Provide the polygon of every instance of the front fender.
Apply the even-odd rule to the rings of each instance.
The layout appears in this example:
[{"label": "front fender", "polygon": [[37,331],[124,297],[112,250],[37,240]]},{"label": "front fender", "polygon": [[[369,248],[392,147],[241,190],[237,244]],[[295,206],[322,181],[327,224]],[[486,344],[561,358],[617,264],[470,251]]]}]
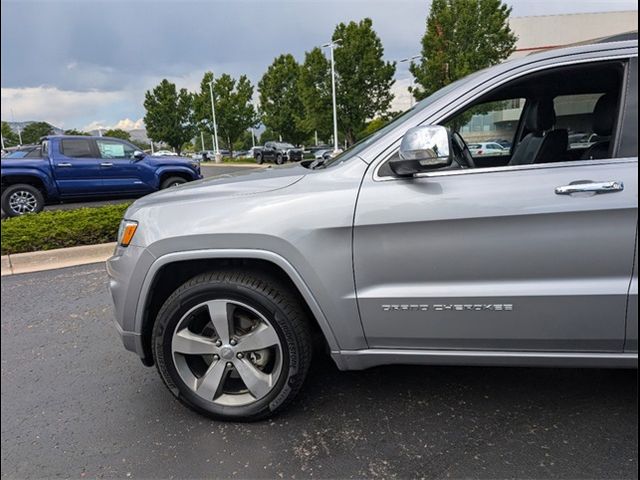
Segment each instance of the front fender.
[{"label": "front fender", "polygon": [[[147,250],[136,248],[135,256],[140,256],[141,262],[135,272],[127,272],[136,281],[130,281],[126,288],[128,292],[124,301],[120,328],[126,336],[130,344],[129,349],[137,352],[140,356],[144,356],[143,340],[141,334],[143,330],[145,319],[145,313],[149,300],[152,286],[160,270],[169,264],[191,260],[218,259],[231,259],[235,258],[263,260],[271,263],[281,268],[287,275],[299,291],[316,319],[331,350],[336,351],[340,349],[336,336],[319,304],[308,285],[293,265],[282,256],[268,250],[250,249],[215,249],[193,250],[169,253],[156,257]],[[119,267],[115,263],[118,257],[113,257],[107,262],[110,276],[117,277],[116,271]],[[134,314],[130,317],[124,316],[124,311],[129,311]],[[137,284],[137,288],[132,288],[133,284]]]}]

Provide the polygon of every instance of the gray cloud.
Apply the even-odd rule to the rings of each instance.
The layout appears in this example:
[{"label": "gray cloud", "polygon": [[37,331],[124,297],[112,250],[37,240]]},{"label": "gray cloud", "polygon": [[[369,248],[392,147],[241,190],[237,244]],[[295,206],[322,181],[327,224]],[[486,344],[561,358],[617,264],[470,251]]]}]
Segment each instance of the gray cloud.
[{"label": "gray cloud", "polygon": [[[188,88],[195,88],[205,70],[236,75],[246,73],[255,83],[276,55],[287,52],[302,60],[305,51],[329,39],[337,22],[371,17],[385,47],[385,55],[389,60],[399,59],[418,52],[429,5],[428,0],[290,0],[138,1],[1,0],[1,61],[0,78],[3,90],[3,105],[7,98],[4,90],[46,87],[65,92],[91,92],[84,99],[95,98],[104,119],[139,118],[142,113],[142,94],[162,78],[167,77]],[[514,16],[617,9],[636,9],[635,2],[627,0],[594,1],[513,0]],[[110,106],[98,100],[101,91],[129,100]],[[91,118],[78,114],[66,122],[91,122]],[[398,78],[407,77],[406,69],[399,68]],[[16,117],[23,115],[16,109]]]}]

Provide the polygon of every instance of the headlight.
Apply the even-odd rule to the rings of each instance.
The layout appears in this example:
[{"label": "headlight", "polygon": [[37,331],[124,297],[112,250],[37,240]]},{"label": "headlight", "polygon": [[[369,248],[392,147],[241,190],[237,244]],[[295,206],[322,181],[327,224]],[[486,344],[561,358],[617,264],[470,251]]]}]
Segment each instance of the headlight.
[{"label": "headlight", "polygon": [[123,247],[127,247],[130,243],[138,227],[138,222],[130,220],[123,220],[120,225],[118,233],[118,244]]}]

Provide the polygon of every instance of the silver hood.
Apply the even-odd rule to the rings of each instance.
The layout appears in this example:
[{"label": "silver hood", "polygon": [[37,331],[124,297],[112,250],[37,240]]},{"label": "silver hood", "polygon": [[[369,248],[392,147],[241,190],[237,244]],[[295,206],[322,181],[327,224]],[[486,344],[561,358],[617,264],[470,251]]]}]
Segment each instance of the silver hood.
[{"label": "silver hood", "polygon": [[130,215],[144,207],[184,201],[185,202],[215,198],[250,195],[272,191],[288,187],[303,178],[310,171],[298,164],[293,164],[280,167],[270,167],[259,170],[252,170],[220,175],[172,187],[143,197],[134,202],[126,214]]}]

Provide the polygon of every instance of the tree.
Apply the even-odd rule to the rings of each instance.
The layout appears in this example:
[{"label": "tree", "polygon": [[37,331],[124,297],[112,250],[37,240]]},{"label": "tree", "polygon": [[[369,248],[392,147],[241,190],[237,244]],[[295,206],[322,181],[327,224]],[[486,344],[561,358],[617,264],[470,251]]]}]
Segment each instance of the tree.
[{"label": "tree", "polygon": [[266,128],[276,135],[281,136],[284,141],[299,144],[308,138],[309,132],[304,129],[301,123],[303,107],[298,88],[301,68],[292,55],[286,53],[276,58],[263,76],[258,85],[262,115],[262,120]]},{"label": "tree", "polygon": [[165,142],[180,154],[183,144],[191,140],[197,131],[193,121],[193,96],[183,88],[178,91],[175,85],[164,78],[153,90],[145,93],[144,106],[146,110],[144,121],[149,138],[156,142]]},{"label": "tree", "polygon": [[[216,119],[219,143],[232,152],[235,144],[248,129],[256,125],[258,121],[257,114],[251,101],[254,90],[252,84],[244,74],[237,81],[228,74],[224,74],[214,80],[213,90],[216,113]],[[206,72],[201,82],[200,93],[196,95],[194,103],[195,107],[195,117],[201,129],[213,134],[213,128],[211,104],[211,97],[209,84],[213,76],[213,72]]]},{"label": "tree", "polygon": [[25,126],[21,133],[22,139],[23,144],[34,144],[39,142],[41,137],[53,134],[54,130],[50,124],[46,122],[32,122]]},{"label": "tree", "polygon": [[261,134],[259,139],[259,143],[263,144],[269,141],[279,141],[280,137],[276,132],[267,127]]},{"label": "tree", "polygon": [[418,63],[412,64],[410,70],[419,86],[413,89],[414,97],[419,100],[424,98],[452,82],[476,71],[499,63],[510,56],[514,50],[517,39],[507,23],[512,9],[500,0],[433,0],[427,21],[425,34],[422,39],[422,60]]},{"label": "tree", "polygon": [[11,147],[19,145],[19,138],[17,134],[12,130],[8,122],[2,121],[1,124],[1,130],[3,142],[5,147]]},{"label": "tree", "polygon": [[317,132],[320,138],[328,139],[333,133],[331,78],[330,64],[320,48],[315,48],[305,54],[305,61],[301,68],[298,84],[299,93],[305,115],[300,119],[299,124],[306,132],[313,133]]},{"label": "tree", "polygon": [[64,135],[84,136],[90,136],[91,134],[87,132],[78,130],[76,129],[68,129],[64,131]]},{"label": "tree", "polygon": [[129,132],[125,131],[126,130],[115,128],[117,129],[110,129],[103,132],[103,136],[117,138],[129,141],[131,140],[131,136]]},{"label": "tree", "polygon": [[245,130],[242,134],[234,144],[234,150],[236,151],[245,150],[249,150],[253,145],[252,134],[250,130]]},{"label": "tree", "polygon": [[393,95],[390,90],[394,80],[395,62],[384,62],[383,57],[384,51],[381,40],[373,29],[372,19],[366,18],[359,22],[341,23],[336,27],[332,39],[341,42],[334,48],[335,66],[337,77],[337,103],[339,127],[344,134],[349,145],[354,143],[358,133],[364,129],[367,120],[386,113],[393,99]]}]

